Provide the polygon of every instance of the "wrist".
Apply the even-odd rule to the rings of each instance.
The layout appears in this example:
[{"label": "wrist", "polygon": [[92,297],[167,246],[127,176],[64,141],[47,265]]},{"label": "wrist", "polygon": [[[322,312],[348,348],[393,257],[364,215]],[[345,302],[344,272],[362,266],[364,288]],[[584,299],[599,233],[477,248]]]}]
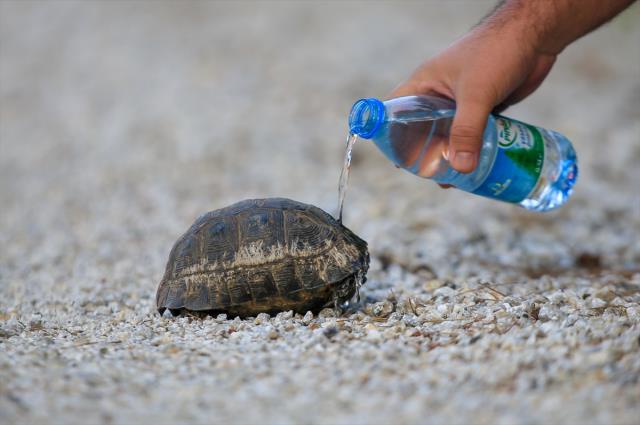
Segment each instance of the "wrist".
[{"label": "wrist", "polygon": [[600,0],[503,0],[493,12],[482,21],[485,26],[512,28],[521,35],[520,40],[533,47],[535,51],[542,55],[554,56],[559,54],[564,48],[577,39],[598,27],[615,16],[631,4],[635,0],[608,0],[604,2]]},{"label": "wrist", "polygon": [[557,12],[554,2],[544,2],[521,0],[506,0],[497,7],[495,11],[483,19],[477,29],[489,32],[500,38],[506,39],[519,46],[519,50],[536,55],[543,55],[556,56],[573,40],[567,34],[563,34],[563,25],[557,25]]}]

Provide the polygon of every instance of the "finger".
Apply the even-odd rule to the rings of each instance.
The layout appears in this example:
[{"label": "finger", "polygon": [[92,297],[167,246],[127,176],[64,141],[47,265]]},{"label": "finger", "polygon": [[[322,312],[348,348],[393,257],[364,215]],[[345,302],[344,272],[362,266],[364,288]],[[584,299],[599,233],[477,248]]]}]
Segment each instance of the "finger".
[{"label": "finger", "polygon": [[436,74],[429,71],[421,70],[417,72],[407,80],[403,82],[393,89],[387,98],[394,98],[413,95],[434,95],[452,98],[453,94],[446,84],[442,79],[436,77]]},{"label": "finger", "polygon": [[478,158],[482,143],[482,137],[489,114],[493,106],[491,102],[465,98],[465,96],[457,96],[457,107],[450,133],[449,144],[450,165],[456,170],[463,173],[468,173],[474,170],[478,162]]},{"label": "finger", "polygon": [[419,89],[417,84],[410,80],[402,83],[392,90],[388,97],[389,99],[394,98],[412,95],[422,94]]}]

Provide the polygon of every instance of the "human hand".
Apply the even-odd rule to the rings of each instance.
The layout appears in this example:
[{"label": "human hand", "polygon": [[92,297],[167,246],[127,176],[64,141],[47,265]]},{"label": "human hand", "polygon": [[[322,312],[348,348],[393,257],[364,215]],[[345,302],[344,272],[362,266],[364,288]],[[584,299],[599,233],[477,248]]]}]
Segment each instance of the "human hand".
[{"label": "human hand", "polygon": [[493,111],[498,112],[510,105],[519,102],[538,88],[549,72],[556,59],[556,55],[538,52],[535,47],[522,36],[517,27],[500,29],[482,24],[440,53],[422,64],[408,79],[393,90],[390,97],[397,97],[409,95],[430,94],[447,97],[456,101],[456,113],[451,129],[448,151],[448,155],[451,166],[459,172],[468,173],[475,169],[482,142],[482,136],[489,114]]}]

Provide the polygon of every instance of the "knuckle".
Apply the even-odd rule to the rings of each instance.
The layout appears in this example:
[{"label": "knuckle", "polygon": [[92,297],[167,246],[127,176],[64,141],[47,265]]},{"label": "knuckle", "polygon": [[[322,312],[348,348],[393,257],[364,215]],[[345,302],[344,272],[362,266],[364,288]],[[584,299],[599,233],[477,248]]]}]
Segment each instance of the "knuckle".
[{"label": "knuckle", "polygon": [[450,134],[450,138],[451,144],[458,149],[462,147],[471,148],[475,149],[480,143],[480,139],[481,131],[477,127],[465,125],[456,125],[452,127]]},{"label": "knuckle", "polygon": [[416,88],[417,92],[422,93],[429,93],[431,92],[433,88],[433,84],[429,81],[425,80],[420,81],[416,83]]}]

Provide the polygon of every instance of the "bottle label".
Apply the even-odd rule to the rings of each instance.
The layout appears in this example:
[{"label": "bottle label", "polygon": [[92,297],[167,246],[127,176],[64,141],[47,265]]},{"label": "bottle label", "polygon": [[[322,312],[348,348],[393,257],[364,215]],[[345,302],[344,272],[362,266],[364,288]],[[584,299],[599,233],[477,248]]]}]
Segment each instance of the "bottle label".
[{"label": "bottle label", "polygon": [[496,121],[498,145],[497,154],[492,169],[485,180],[473,193],[479,195],[514,203],[518,203],[525,199],[536,185],[540,176],[544,160],[544,141],[539,129],[530,125],[508,118],[497,116]]}]

